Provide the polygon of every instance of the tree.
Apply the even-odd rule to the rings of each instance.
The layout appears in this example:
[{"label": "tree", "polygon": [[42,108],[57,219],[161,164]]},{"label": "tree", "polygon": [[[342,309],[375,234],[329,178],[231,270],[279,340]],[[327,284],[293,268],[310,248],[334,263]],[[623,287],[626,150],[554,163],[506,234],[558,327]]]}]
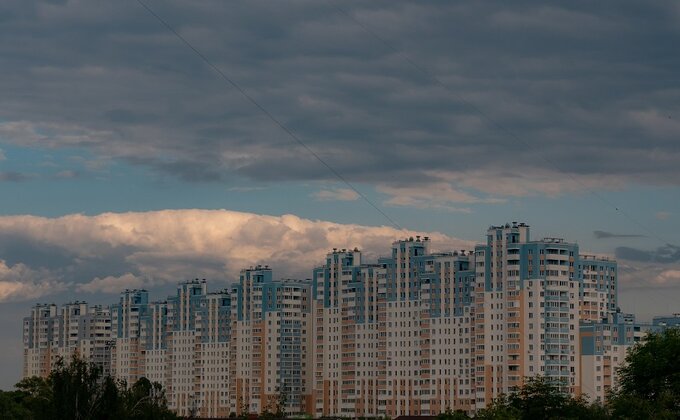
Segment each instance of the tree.
[{"label": "tree", "polygon": [[643,341],[629,350],[623,365],[616,370],[619,376],[619,386],[610,397],[610,403],[615,417],[626,419],[660,419],[680,418],[680,348],[680,328],[670,328],[660,333],[649,333]]},{"label": "tree", "polygon": [[604,419],[608,418],[606,409],[598,404],[589,404],[584,397],[574,397],[561,391],[559,386],[546,378],[537,376],[526,379],[522,387],[507,396],[502,396],[493,401],[489,407],[480,411],[475,418],[488,419],[500,419],[511,420],[520,419],[524,420],[543,419]]},{"label": "tree", "polygon": [[262,420],[266,420],[281,419],[286,417],[287,394],[282,387],[276,387],[276,394],[267,396],[261,413],[259,417]]},{"label": "tree", "polygon": [[443,413],[441,413],[437,416],[437,420],[458,420],[471,419],[463,410],[452,410],[451,408],[447,408]]},{"label": "tree", "polygon": [[142,377],[129,388],[123,391],[123,403],[127,418],[138,420],[165,419],[173,419],[177,416],[167,408],[167,402],[164,391],[159,383],[150,381],[146,378]]},{"label": "tree", "polygon": [[288,397],[286,392],[283,387],[277,387],[278,394],[277,399],[275,416],[278,418],[286,418],[286,408]]},{"label": "tree", "polygon": [[22,395],[21,402],[24,407],[31,413],[31,417],[37,419],[50,418],[53,409],[52,404],[53,397],[52,392],[51,383],[48,378],[33,376],[34,377],[24,378],[14,386]]},{"label": "tree", "polygon": [[247,419],[249,414],[249,406],[248,401],[243,398],[243,396],[239,396],[238,399],[238,406],[237,406],[239,418],[243,419]]},{"label": "tree", "polygon": [[7,391],[9,392],[0,391],[0,420],[16,420],[31,419],[30,411],[24,406],[24,401],[26,394],[20,391]]},{"label": "tree", "polygon": [[477,412],[475,419],[492,420],[516,420],[522,418],[519,410],[509,404],[508,395],[501,395],[501,396],[493,400],[489,406]]},{"label": "tree", "polygon": [[544,377],[535,377],[527,378],[523,386],[516,392],[511,394],[509,398],[510,405],[522,413],[521,418],[542,419],[559,418],[559,414],[568,404],[570,397],[561,391],[557,385],[551,382]]},{"label": "tree", "polygon": [[16,384],[17,390],[12,392],[0,392],[0,419],[6,418],[40,420],[44,419],[111,420],[168,420],[178,418],[167,407],[165,395],[161,385],[142,378],[129,388],[124,382],[117,381],[109,376],[102,377],[100,371],[95,365],[85,362],[75,355],[67,366],[62,359],[58,361],[55,368],[47,378],[34,377],[25,379]]},{"label": "tree", "polygon": [[105,377],[100,389],[99,404],[99,411],[105,415],[108,419],[116,419],[125,418],[126,414],[123,399],[122,401],[120,389],[124,389],[125,383],[117,381],[111,377]]},{"label": "tree", "polygon": [[81,359],[75,353],[69,364],[65,364],[62,358],[58,360],[55,368],[49,376],[52,390],[52,404],[53,408],[52,419],[87,419],[104,418],[100,414],[99,397],[101,373],[98,367]]}]

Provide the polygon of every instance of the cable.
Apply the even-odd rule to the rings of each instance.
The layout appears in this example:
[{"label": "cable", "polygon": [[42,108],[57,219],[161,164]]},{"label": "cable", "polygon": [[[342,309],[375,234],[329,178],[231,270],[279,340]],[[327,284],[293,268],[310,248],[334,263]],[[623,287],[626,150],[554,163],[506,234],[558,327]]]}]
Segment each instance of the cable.
[{"label": "cable", "polygon": [[202,53],[187,40],[183,37],[168,23],[141,0],[136,0],[144,9],[179,39],[198,56],[224,80],[234,88],[244,97],[255,106],[264,114],[276,125],[293,139],[322,164],[336,177],[378,212],[392,225],[399,230],[403,229],[400,225],[375,204],[352,184],[341,174],[316,153],[307,145],[293,132],[265,108],[249,94],[237,83],[214,64]]},{"label": "cable", "polygon": [[[386,39],[349,13],[344,9],[331,2],[330,6],[348,18],[370,35],[377,39],[389,49],[401,57],[414,68],[426,76],[436,84],[450,92],[454,97],[474,111],[499,131],[507,135],[512,139],[523,144],[527,149],[531,148],[529,143],[502,124],[496,121],[476,105],[468,100],[446,84],[440,79],[408,56],[405,52],[401,51]],[[581,187],[607,205],[611,207],[617,212],[646,232],[652,237],[667,245],[670,243],[642,224],[621,209],[621,208],[593,190],[589,188],[570,173],[561,171],[560,167],[553,161],[542,154],[538,154],[539,158],[555,168],[559,172],[564,174]]]}]

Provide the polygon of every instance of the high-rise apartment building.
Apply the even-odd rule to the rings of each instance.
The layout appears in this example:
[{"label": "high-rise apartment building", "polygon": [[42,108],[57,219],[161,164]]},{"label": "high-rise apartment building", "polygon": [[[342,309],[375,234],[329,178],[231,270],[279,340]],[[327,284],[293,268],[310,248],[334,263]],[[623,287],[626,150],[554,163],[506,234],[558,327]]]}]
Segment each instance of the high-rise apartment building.
[{"label": "high-rise apartment building", "polygon": [[240,415],[245,411],[254,413],[284,411],[288,413],[311,412],[312,366],[311,362],[312,348],[311,287],[309,283],[292,280],[273,281],[271,268],[258,266],[241,271],[239,281],[232,289],[231,333],[230,384],[231,411]]},{"label": "high-rise apartment building", "polygon": [[36,304],[31,310],[31,314],[23,319],[23,344],[24,348],[23,365],[23,377],[39,376],[40,377],[47,377],[52,369],[52,347],[58,341],[57,337],[58,331],[58,320],[57,316],[58,308],[56,304]]},{"label": "high-rise apartment building", "polygon": [[120,296],[118,303],[111,306],[111,319],[112,335],[115,341],[111,358],[111,371],[113,376],[131,385],[145,375],[141,369],[143,365],[142,340],[142,319],[146,316],[148,309],[148,292],[144,290],[126,290]]},{"label": "high-rise apartment building", "polygon": [[199,351],[200,327],[197,332],[197,315],[207,293],[207,285],[205,281],[195,280],[181,283],[177,286],[177,294],[167,298],[168,317],[167,334],[167,355],[166,388],[169,406],[180,415],[191,415],[198,411],[199,404],[198,389],[200,385],[200,376],[196,374],[199,367]]},{"label": "high-rise apartment building", "polygon": [[390,257],[379,258],[378,264],[363,264],[359,250],[335,250],[327,255],[326,264],[314,270],[313,279],[315,326],[315,414],[319,416],[339,415],[356,417],[371,416],[427,415],[441,412],[447,408],[470,409],[474,403],[474,362],[470,348],[473,337],[472,322],[474,272],[470,266],[470,255],[457,253],[429,253],[429,239],[417,237],[393,243]]},{"label": "high-rise apartment building", "polygon": [[60,357],[67,361],[75,354],[95,364],[101,371],[104,376],[110,374],[112,344],[111,339],[111,321],[110,310],[99,305],[91,306],[84,302],[76,302],[65,305],[61,308],[59,323],[60,329],[59,333],[60,337],[56,353]]},{"label": "high-rise apartment building", "polygon": [[536,241],[531,241],[529,225],[513,223],[488,228],[486,244],[476,246],[476,308],[475,317],[476,399],[477,407],[483,407],[502,394],[506,394],[521,385],[524,377],[541,375],[555,382],[565,391],[580,394],[579,321],[579,309],[578,246],[557,238],[546,238]]},{"label": "high-rise apartment building", "polygon": [[314,325],[313,367],[314,375],[314,413],[318,416],[340,415],[344,416],[367,415],[375,416],[385,412],[386,398],[386,384],[385,367],[387,362],[386,343],[386,267],[382,265],[363,265],[359,250],[335,250],[327,255],[325,265],[314,269],[312,282]]},{"label": "high-rise apartment building", "polygon": [[141,357],[139,362],[140,366],[140,372],[148,379],[152,382],[157,382],[161,384],[167,384],[166,377],[168,368],[167,347],[167,329],[168,325],[167,316],[167,301],[156,301],[147,304],[143,314],[140,319],[140,341]]},{"label": "high-rise apartment building", "polygon": [[37,376],[46,377],[55,366],[58,360],[63,359],[66,363],[75,354],[92,362],[106,375],[110,374],[112,345],[111,340],[111,318],[109,310],[100,306],[90,306],[84,302],[74,302],[63,305],[60,309],[55,304],[45,305],[38,304],[31,309],[31,316],[24,318],[24,363],[23,370],[24,376]]},{"label": "high-rise apartment building", "polygon": [[587,255],[581,255],[579,262],[580,298],[580,319],[583,321],[590,321],[599,322],[604,319],[607,319],[608,315],[617,311],[618,305],[617,272],[617,265],[615,261],[611,260],[607,257]]},{"label": "high-rise apartment building", "polygon": [[165,387],[169,407],[181,415],[200,415],[206,417],[228,416],[229,412],[228,367],[230,331],[230,296],[226,291],[208,294],[206,281],[193,280],[178,284],[177,293],[163,301],[149,302],[147,290],[127,290],[122,293],[118,304],[112,306],[113,328],[115,336],[115,345],[111,364],[114,376],[131,384],[143,377],[161,384]]},{"label": "high-rise apartment building", "polygon": [[636,322],[634,315],[617,312],[609,312],[606,317],[596,321],[587,320],[581,322],[580,331],[581,348],[580,352],[582,368],[581,390],[591,400],[605,401],[608,392],[617,385],[617,368],[624,363],[627,351],[634,345],[643,340],[648,333],[661,331],[666,327],[659,325]]},{"label": "high-rise apartment building", "polygon": [[199,380],[196,388],[200,416],[211,418],[227,417],[231,411],[231,404],[229,391],[230,383],[229,367],[231,338],[231,294],[224,290],[219,292],[208,293],[201,303],[196,317],[198,362],[196,374]]}]

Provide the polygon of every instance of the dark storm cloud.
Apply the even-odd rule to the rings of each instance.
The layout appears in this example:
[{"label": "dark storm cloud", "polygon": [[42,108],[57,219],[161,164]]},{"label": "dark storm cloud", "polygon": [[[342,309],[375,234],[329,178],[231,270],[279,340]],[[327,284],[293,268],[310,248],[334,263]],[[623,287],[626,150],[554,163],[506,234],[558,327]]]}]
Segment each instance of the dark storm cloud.
[{"label": "dark storm cloud", "polygon": [[[451,87],[443,89],[331,5],[304,0],[282,3],[258,1],[149,2],[150,6],[314,150],[349,180],[390,186],[461,182],[476,170],[493,176],[526,177],[538,172],[560,183],[565,172],[605,182],[613,176],[621,182],[677,184],[680,180],[679,120],[668,117],[680,114],[680,56],[675,52],[680,41],[680,11],[676,2],[565,2],[548,5],[536,2],[442,2],[420,3],[393,1],[335,3]],[[332,174],[235,91],[135,2],[78,1],[46,2],[15,0],[0,4],[1,69],[0,142],[35,147],[85,147],[104,158],[119,158],[194,182],[212,182],[237,174],[264,180],[313,180],[333,178]],[[519,142],[478,114],[467,101],[520,137]],[[491,182],[479,181],[472,189],[497,192]]]},{"label": "dark storm cloud", "polygon": [[669,244],[651,251],[627,247],[616,247],[616,258],[623,259],[632,261],[645,262],[667,264],[680,262],[680,247]]},{"label": "dark storm cloud", "polygon": [[621,238],[640,238],[645,237],[644,235],[636,234],[623,234],[613,233],[605,231],[596,230],[592,232],[597,239]]}]

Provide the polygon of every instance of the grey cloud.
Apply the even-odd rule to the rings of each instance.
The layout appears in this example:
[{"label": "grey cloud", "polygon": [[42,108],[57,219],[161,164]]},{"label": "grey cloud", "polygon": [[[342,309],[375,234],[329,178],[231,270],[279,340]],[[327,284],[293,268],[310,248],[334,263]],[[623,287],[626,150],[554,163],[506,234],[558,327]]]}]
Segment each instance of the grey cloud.
[{"label": "grey cloud", "polygon": [[32,178],[32,176],[28,174],[23,173],[14,171],[2,171],[0,174],[0,182],[20,182],[28,180]]},{"label": "grey cloud", "polygon": [[60,171],[55,174],[54,173],[54,178],[59,179],[69,179],[81,177],[81,173],[79,171],[71,170],[62,170],[64,171]]},{"label": "grey cloud", "polygon": [[[350,181],[377,185],[432,184],[442,180],[423,174],[427,171],[449,172],[449,179],[461,179],[480,169],[519,178],[537,172],[563,183],[565,173],[659,185],[680,183],[680,153],[676,141],[680,126],[658,120],[657,115],[680,114],[679,61],[675,52],[680,35],[670,2],[650,1],[642,9],[637,2],[562,2],[548,7],[535,2],[410,3],[405,1],[345,2],[337,4],[451,87],[444,90],[333,7],[319,2],[296,0],[281,8],[263,0],[149,3],[184,36]],[[0,4],[3,71],[0,133],[5,122],[26,121],[40,136],[17,130],[0,134],[1,142],[42,147],[78,146],[87,148],[98,157],[120,159],[192,182],[215,182],[236,174],[264,181],[333,179],[333,175],[266,118],[135,3],[94,1],[46,2],[15,0]],[[475,112],[461,97],[522,138],[518,143]]]},{"label": "grey cloud", "polygon": [[210,162],[196,161],[180,161],[164,162],[151,159],[127,159],[130,161],[139,164],[139,163],[148,165],[164,173],[173,175],[189,182],[215,182],[222,180],[223,174],[213,167],[211,167]]},{"label": "grey cloud", "polygon": [[[135,269],[134,261],[130,261],[129,257],[141,250],[137,247],[124,244],[111,245],[103,241],[94,241],[89,244],[86,251],[76,249],[58,241],[44,241],[36,235],[27,234],[21,227],[6,228],[0,229],[0,259],[5,260],[8,265],[24,264],[35,269],[46,270],[52,277],[66,281],[80,283],[101,275],[110,276],[118,276]],[[64,232],[64,238],[68,237],[68,232]]]},{"label": "grey cloud", "polygon": [[598,230],[594,230],[593,233],[595,237],[595,238],[599,239],[622,238],[640,238],[645,237],[645,235],[635,234],[621,234],[604,231]]},{"label": "grey cloud", "polygon": [[72,261],[75,255],[57,244],[42,243],[42,242],[18,232],[9,230],[4,230],[0,236],[0,254],[1,258],[11,265],[30,261],[30,265],[52,269],[62,267]]},{"label": "grey cloud", "polygon": [[104,116],[113,123],[120,124],[137,124],[153,122],[158,120],[159,116],[149,113],[140,113],[133,111],[125,109],[112,109],[104,113]]},{"label": "grey cloud", "polygon": [[633,261],[666,264],[680,262],[680,247],[669,244],[651,251],[627,247],[616,247],[616,258]]}]

